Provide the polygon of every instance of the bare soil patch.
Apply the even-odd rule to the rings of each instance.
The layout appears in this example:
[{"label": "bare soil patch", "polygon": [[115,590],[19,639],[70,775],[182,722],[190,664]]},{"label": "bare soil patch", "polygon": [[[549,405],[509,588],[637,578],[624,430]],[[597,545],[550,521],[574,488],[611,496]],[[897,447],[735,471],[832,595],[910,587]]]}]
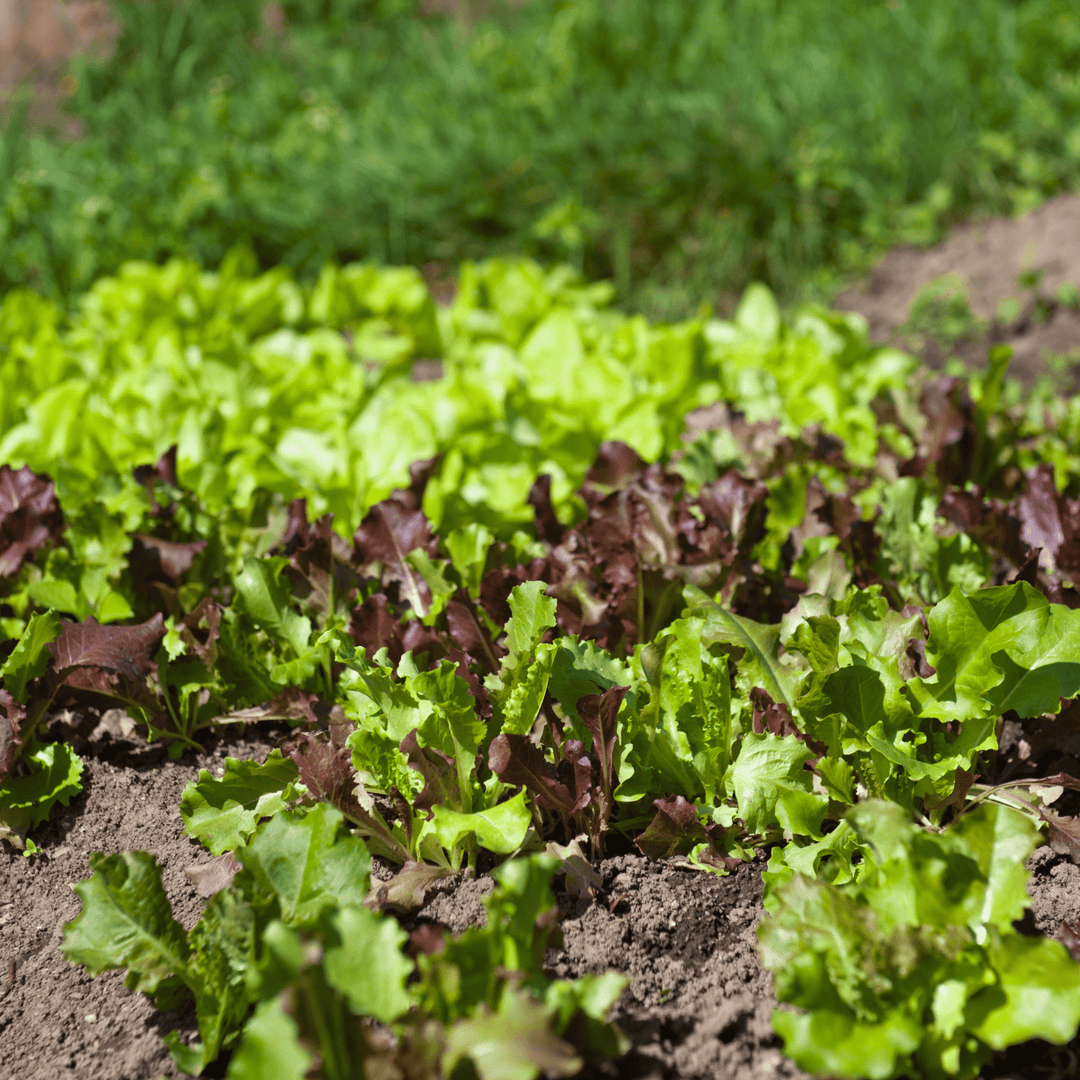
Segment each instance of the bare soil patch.
[{"label": "bare soil patch", "polygon": [[[956,355],[973,368],[984,365],[988,346],[1004,342],[1015,349],[1009,372],[1029,384],[1045,371],[1049,357],[1068,357],[1073,387],[1080,362],[1080,307],[1069,307],[1057,298],[1062,284],[1080,285],[1080,196],[1059,196],[1019,220],[1001,219],[975,221],[956,227],[943,242],[929,249],[901,247],[888,252],[864,281],[843,291],[834,305],[841,310],[858,312],[868,319],[872,339],[903,345],[902,327],[919,292],[936,278],[955,273],[966,283],[972,315],[991,324],[985,335],[963,338],[950,348],[932,340],[922,352],[930,366],[939,366],[947,356]],[[999,318],[999,307],[1006,300],[1015,301],[1013,317]],[[1020,275],[1033,273],[1039,278],[1037,285],[1027,288],[1017,282]]]}]

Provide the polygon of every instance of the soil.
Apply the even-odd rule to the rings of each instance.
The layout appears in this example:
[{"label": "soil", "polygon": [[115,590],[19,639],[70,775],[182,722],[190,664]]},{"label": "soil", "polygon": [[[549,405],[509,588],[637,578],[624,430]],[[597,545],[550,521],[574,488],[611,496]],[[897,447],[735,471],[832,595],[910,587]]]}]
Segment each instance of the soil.
[{"label": "soil", "polygon": [[[948,356],[956,355],[970,367],[984,366],[988,347],[1002,342],[1015,348],[1008,372],[1029,385],[1047,370],[1047,360],[1063,356],[1063,387],[1076,390],[1080,358],[1080,308],[1060,303],[1056,292],[1065,282],[1080,286],[1080,195],[1055,197],[1022,218],[975,221],[956,227],[942,243],[927,249],[900,247],[883,256],[866,279],[842,292],[833,305],[840,310],[858,312],[868,320],[871,336],[876,341],[910,345],[902,331],[913,301],[926,284],[944,275],[955,274],[966,284],[972,316],[989,324],[984,333],[967,336],[950,349],[931,339],[917,350],[931,366],[939,366]],[[999,305],[1010,297],[1017,302],[1017,313],[1006,320],[998,317]],[[1020,273],[1042,271],[1037,287],[1025,287],[1017,281]]]},{"label": "soil", "polygon": [[[142,849],[157,854],[174,914],[187,928],[195,923],[204,904],[184,870],[211,861],[208,853],[184,834],[178,808],[183,788],[203,767],[219,773],[226,756],[263,760],[283,732],[262,725],[206,738],[205,750],[171,761],[162,749],[111,737],[105,723],[80,751],[86,762],[84,791],[33,834],[42,853],[29,858],[5,848],[0,854],[0,1076],[36,1080],[171,1080],[180,1076],[164,1048],[161,1035],[173,1029],[188,1037],[196,1031],[192,1014],[158,1012],[143,996],[126,990],[120,971],[92,978],[60,955],[63,925],[79,912],[79,902],[69,886],[88,875],[87,854]],[[774,1003],[770,979],[757,960],[755,930],[762,916],[760,864],[744,864],[727,878],[626,853],[606,860],[599,867],[603,884],[596,897],[586,901],[566,892],[558,895],[563,943],[546,957],[552,976],[569,977],[615,969],[631,978],[612,1016],[632,1041],[632,1051],[618,1062],[590,1062],[583,1077],[644,1080],[792,1080],[806,1076],[783,1057],[769,1022]],[[1080,919],[1080,868],[1044,847],[1031,858],[1033,902],[1024,930],[1052,934],[1063,920]],[[984,1077],[1059,1080],[1077,1075],[1080,1038],[1062,1049],[1033,1041],[998,1057]],[[493,885],[483,878],[446,883],[409,922],[437,922],[455,934],[485,919],[482,898]],[[219,1060],[206,1076],[223,1076],[227,1062]]]}]

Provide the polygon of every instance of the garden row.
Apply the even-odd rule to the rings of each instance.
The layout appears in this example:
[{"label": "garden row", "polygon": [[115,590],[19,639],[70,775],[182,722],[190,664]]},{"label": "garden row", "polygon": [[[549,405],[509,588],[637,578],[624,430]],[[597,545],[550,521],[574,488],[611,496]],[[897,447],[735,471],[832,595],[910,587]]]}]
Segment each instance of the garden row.
[{"label": "garden row", "polygon": [[[521,259],[464,266],[452,306],[438,309],[416,271],[349,265],[305,286],[235,250],[214,274],[191,263],[133,264],[94,285],[73,315],[29,292],[9,292],[0,313],[0,481],[0,829],[32,855],[34,826],[79,790],[82,763],[51,723],[61,706],[116,705],[177,755],[209,727],[274,719],[293,731],[264,762],[229,760],[221,778],[204,772],[182,797],[183,825],[216,859],[199,883],[210,903],[190,934],[172,918],[155,859],[141,852],[93,857],[63,951],[93,973],[116,967],[163,1008],[193,1001],[202,1041],[170,1045],[178,1064],[193,1075],[230,1050],[229,1077],[284,1076],[500,1076],[573,1075],[588,1055],[617,1056],[623,1044],[604,1018],[624,983],[614,974],[552,980],[542,965],[555,926],[551,882],[588,897],[602,853],[630,848],[721,875],[768,849],[761,954],[782,1000],[800,1008],[775,1015],[787,1052],[801,1067],[833,1076],[975,1076],[992,1050],[1037,1037],[1065,1043],[1080,1025],[1080,969],[1060,943],[1014,930],[1026,904],[1024,860],[1043,836],[1064,852],[1080,852],[1079,778],[1045,767],[1065,754],[1054,720],[1080,696],[1079,406],[1037,389],[1022,405],[1001,348],[972,379],[921,376],[903,353],[870,347],[861,320],[808,305],[783,317],[766,288],[748,289],[734,318],[657,325],[610,310],[610,289]],[[455,938],[405,934],[395,917],[420,906],[431,887],[462,871],[495,876],[486,926]],[[396,873],[369,889],[372,855]]]}]

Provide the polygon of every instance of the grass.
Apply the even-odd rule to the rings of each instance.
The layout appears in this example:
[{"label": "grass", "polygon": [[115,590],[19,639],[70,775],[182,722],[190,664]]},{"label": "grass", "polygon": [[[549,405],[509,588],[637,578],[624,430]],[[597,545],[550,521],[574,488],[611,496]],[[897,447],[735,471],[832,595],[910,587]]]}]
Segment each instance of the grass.
[{"label": "grass", "polygon": [[726,313],[747,282],[762,279],[786,302],[832,296],[839,284],[894,242],[930,243],[951,221],[984,214],[1021,212],[1080,184],[1080,11],[1071,0],[702,0],[658,4],[653,0],[532,0],[524,4],[491,4],[468,20],[422,16],[412,0],[293,0],[284,4],[291,28],[282,45],[252,46],[261,24],[256,0],[116,3],[125,28],[111,63],[73,62],[67,110],[81,120],[87,135],[74,143],[13,121],[0,139],[0,293],[20,283],[66,298],[129,258],[159,261],[177,252],[214,265],[235,242],[247,240],[264,266],[286,263],[307,278],[328,258],[440,265],[511,250],[576,263],[590,276],[614,278],[623,304],[662,319],[691,314],[703,299]]}]

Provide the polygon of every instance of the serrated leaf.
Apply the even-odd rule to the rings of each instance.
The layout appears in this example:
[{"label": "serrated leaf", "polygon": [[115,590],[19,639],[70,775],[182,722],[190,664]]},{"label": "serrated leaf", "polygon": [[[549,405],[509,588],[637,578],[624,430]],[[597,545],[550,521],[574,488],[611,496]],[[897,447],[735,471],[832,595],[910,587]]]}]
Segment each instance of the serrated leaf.
[{"label": "serrated leaf", "polygon": [[461,813],[437,804],[432,809],[432,820],[426,827],[446,850],[453,850],[467,836],[474,835],[481,846],[497,854],[508,855],[518,850],[523,842],[532,820],[531,810],[526,802],[526,794],[523,790],[517,795],[493,807],[472,813]]},{"label": "serrated leaf", "polygon": [[370,1016],[384,1023],[391,1023],[407,1011],[412,1002],[405,985],[415,966],[401,951],[409,936],[392,918],[378,916],[365,908],[344,908],[332,917],[331,923],[339,938],[339,944],[327,947],[324,954],[325,972],[328,983],[345,995],[353,1012],[361,1016]]},{"label": "serrated leaf", "polygon": [[530,581],[514,587],[508,601],[512,615],[506,626],[506,646],[512,654],[531,653],[545,631],[555,626],[556,600],[545,595],[546,584],[542,581]]},{"label": "serrated leaf", "polygon": [[419,736],[424,745],[434,747],[451,757],[475,757],[486,732],[486,723],[477,715],[475,699],[470,691],[468,682],[460,676],[456,665],[448,661],[442,661],[437,669],[418,673],[408,679],[409,689],[429,707],[418,725]]},{"label": "serrated leaf", "polygon": [[244,1029],[242,1042],[232,1057],[225,1080],[304,1080],[312,1061],[312,1054],[299,1044],[299,1030],[294,1019],[284,1010],[280,996],[259,1003]]},{"label": "serrated leaf", "polygon": [[1080,1025],[1080,967],[1058,941],[1041,938],[1027,938],[1010,933],[989,947],[987,959],[999,976],[999,984],[972,1001],[969,1008],[978,1019],[971,1029],[990,1046],[998,1050],[1031,1039],[1039,1038],[1058,1045],[1065,1044],[1075,1036]]},{"label": "serrated leaf", "polygon": [[190,951],[185,930],[173,917],[168,899],[162,886],[160,868],[155,856],[137,851],[107,857],[99,853],[91,854],[89,861],[92,877],[73,886],[83,905],[79,915],[64,927],[63,953],[71,962],[83,964],[92,976],[114,968],[128,968],[127,986],[131,989],[153,995],[165,980],[177,975],[187,983],[190,979],[188,968]]},{"label": "serrated leaf", "polygon": [[711,644],[728,644],[744,650],[739,663],[740,676],[750,685],[762,686],[774,701],[792,707],[797,696],[798,670],[781,661],[779,656],[780,626],[758,623],[728,611],[713,602],[698,589],[688,585],[685,594],[691,613],[704,618],[701,641]]},{"label": "serrated leaf", "polygon": [[65,743],[53,743],[40,747],[23,760],[32,770],[26,775],[6,778],[0,785],[0,838],[7,838],[4,833],[9,830],[23,831],[35,827],[47,818],[53,805],[59,802],[66,806],[71,798],[82,790],[83,761]]},{"label": "serrated leaf", "polygon": [[53,612],[32,615],[14,648],[0,668],[0,682],[16,701],[23,705],[27,703],[27,684],[43,673],[51,657],[46,647],[60,635],[62,624],[60,618]]},{"label": "serrated leaf", "polygon": [[159,612],[146,622],[135,626],[101,626],[92,617],[82,623],[62,622],[60,636],[45,646],[52,655],[58,672],[68,668],[97,667],[135,681],[144,679],[154,669],[152,655],[165,633],[163,617]]},{"label": "serrated leaf", "polygon": [[812,792],[812,775],[802,767],[814,757],[814,753],[794,736],[779,737],[766,733],[760,735],[751,732],[745,735],[730,774],[730,782],[738,804],[740,815],[751,833],[765,834],[779,826],[787,838],[798,835],[820,838],[820,831],[828,800]]},{"label": "serrated leaf", "polygon": [[322,912],[337,905],[360,906],[367,892],[371,861],[367,848],[361,840],[341,831],[343,814],[326,803],[320,803],[302,816],[284,810],[262,826],[248,845],[237,850],[236,855],[258,884],[277,897],[283,921],[291,925],[305,925],[314,922]]},{"label": "serrated leaf", "polygon": [[187,1046],[174,1031],[165,1036],[172,1056],[185,1071],[198,1076],[235,1038],[250,1007],[244,977],[254,957],[254,917],[250,904],[230,890],[216,893],[189,936],[190,955],[188,965],[189,984],[194,994],[201,1041]]},{"label": "serrated leaf", "polygon": [[443,1065],[446,1075],[450,1075],[460,1062],[468,1058],[481,1080],[534,1080],[539,1076],[570,1076],[580,1071],[583,1062],[571,1046],[552,1033],[548,1011],[526,991],[508,991],[504,996],[498,1012],[493,1014],[481,1012],[471,1018],[458,1020],[448,1032]]},{"label": "serrated leaf", "polygon": [[198,840],[216,856],[238,847],[252,835],[260,819],[271,816],[284,808],[295,795],[295,785],[299,777],[296,765],[275,748],[263,763],[226,757],[221,779],[213,778],[207,769],[201,770],[197,782],[187,784],[181,799],[181,814],[187,834]]},{"label": "serrated leaf", "polygon": [[[956,720],[1014,709],[1024,718],[1060,711],[1061,696],[1071,697],[1080,691],[1080,664],[1075,659],[1080,653],[1080,613],[1061,605],[1053,604],[1024,581],[1014,585],[985,589],[966,597],[957,589],[929,612],[930,633],[926,657],[937,670],[933,678],[909,682],[909,690],[923,715],[945,720]],[[1000,665],[994,659],[1003,653],[1011,663]]]}]

